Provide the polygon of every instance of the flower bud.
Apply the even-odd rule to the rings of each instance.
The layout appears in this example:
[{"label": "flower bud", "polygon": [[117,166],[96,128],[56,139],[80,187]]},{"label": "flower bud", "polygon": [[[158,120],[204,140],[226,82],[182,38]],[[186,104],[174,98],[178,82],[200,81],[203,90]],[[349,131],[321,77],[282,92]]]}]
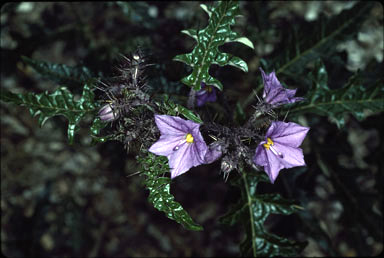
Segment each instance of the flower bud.
[{"label": "flower bud", "polygon": [[98,115],[102,121],[106,122],[110,122],[116,119],[117,119],[118,116],[115,113],[113,109],[113,105],[111,104],[105,104],[100,110],[98,114]]},{"label": "flower bud", "polygon": [[237,168],[237,164],[236,160],[232,157],[230,156],[232,155],[228,155],[224,157],[221,162],[221,170],[224,174],[224,176],[226,176],[233,170]]}]

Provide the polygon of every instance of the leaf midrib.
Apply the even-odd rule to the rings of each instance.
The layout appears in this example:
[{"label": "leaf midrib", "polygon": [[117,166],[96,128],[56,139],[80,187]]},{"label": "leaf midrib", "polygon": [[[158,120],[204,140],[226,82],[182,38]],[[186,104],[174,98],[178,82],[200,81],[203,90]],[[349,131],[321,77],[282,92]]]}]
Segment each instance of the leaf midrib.
[{"label": "leaf midrib", "polygon": [[252,238],[252,246],[253,256],[256,257],[257,255],[257,250],[256,248],[254,239],[256,238],[256,235],[254,227],[254,221],[252,209],[252,196],[251,196],[249,191],[248,184],[246,177],[246,175],[243,171],[242,176],[247,196],[247,204],[249,209],[251,226]]},{"label": "leaf midrib", "polygon": [[227,9],[228,9],[229,4],[227,4],[225,10],[224,14],[220,17],[219,21],[216,26],[213,33],[212,33],[210,38],[205,52],[201,63],[201,66],[199,66],[197,74],[196,79],[193,84],[195,86],[197,82],[200,77],[201,72],[202,68],[200,67],[204,67],[205,62],[208,51],[209,53],[210,46],[213,41],[214,35],[216,35],[217,30],[218,28],[221,24],[222,19],[225,17]]},{"label": "leaf midrib", "polygon": [[370,103],[377,102],[384,102],[384,99],[366,99],[362,100],[353,100],[345,101],[341,100],[329,102],[312,103],[308,105],[296,108],[290,111],[292,113],[298,112],[302,110],[315,108],[313,109],[315,109],[319,106],[335,105],[354,104]]},{"label": "leaf midrib", "polygon": [[[329,39],[333,37],[339,33],[346,27],[360,17],[361,13],[358,13],[360,14],[354,16],[352,19],[348,19],[346,22],[333,32],[327,36],[323,38],[317,43],[311,47],[307,49],[299,55],[297,55],[290,61],[277,70],[276,75],[282,72],[283,71],[292,64],[296,62],[297,62],[297,60],[303,56],[307,55],[306,54],[314,49],[315,49]],[[363,10],[365,10],[365,8],[360,9]]]}]

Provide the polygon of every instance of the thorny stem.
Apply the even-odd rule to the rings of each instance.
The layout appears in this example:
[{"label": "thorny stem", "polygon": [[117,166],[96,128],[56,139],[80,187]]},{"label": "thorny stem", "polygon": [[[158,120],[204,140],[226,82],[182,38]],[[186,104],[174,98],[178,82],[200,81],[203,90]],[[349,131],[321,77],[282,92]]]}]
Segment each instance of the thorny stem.
[{"label": "thorny stem", "polygon": [[253,257],[256,257],[257,255],[257,249],[255,245],[255,241],[256,235],[254,227],[254,220],[252,208],[252,203],[250,191],[248,185],[247,179],[246,177],[246,173],[243,172],[245,171],[241,171],[242,177],[244,183],[244,187],[246,192],[247,198],[247,202],[250,215],[250,219],[252,236],[252,245]]},{"label": "thorny stem", "polygon": [[188,108],[194,110],[195,104],[196,92],[192,87],[189,93],[189,97],[188,99],[187,106]]}]

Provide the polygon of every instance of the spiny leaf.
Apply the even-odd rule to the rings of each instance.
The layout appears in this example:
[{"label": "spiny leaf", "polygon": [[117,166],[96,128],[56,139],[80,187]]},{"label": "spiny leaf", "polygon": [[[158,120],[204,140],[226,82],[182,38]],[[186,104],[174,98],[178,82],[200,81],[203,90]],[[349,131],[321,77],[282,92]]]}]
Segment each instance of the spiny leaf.
[{"label": "spiny leaf", "polygon": [[228,42],[239,42],[244,44],[249,47],[254,48],[252,42],[248,39],[244,37],[240,37],[237,32],[231,31],[230,26],[235,24],[235,17],[239,15],[239,5],[237,1],[222,1],[211,7],[202,4],[201,7],[209,16],[208,26],[204,29],[199,31],[192,29],[181,31],[196,40],[197,44],[191,53],[174,56],[174,60],[183,62],[191,66],[193,69],[192,73],[186,77],[182,79],[183,83],[191,87],[195,90],[200,90],[200,85],[202,81],[209,85],[213,85],[222,91],[223,87],[221,82],[209,74],[209,69],[212,64],[216,64],[221,66],[230,65],[238,68],[246,72],[248,71],[247,63],[240,58],[227,53],[223,53],[219,51],[218,47]]},{"label": "spiny leaf", "polygon": [[74,86],[79,86],[91,81],[90,80],[93,78],[91,71],[86,67],[82,66],[72,67],[62,64],[56,64],[42,61],[34,60],[24,56],[21,56],[22,60],[29,65],[34,68],[34,70],[40,74],[45,78],[49,79],[61,85],[64,85],[69,87]]},{"label": "spiny leaf", "polygon": [[164,95],[164,97],[162,101],[156,102],[157,106],[166,114],[168,115],[177,116],[180,114],[182,115],[189,120],[193,121],[197,123],[204,123],[201,119],[197,113],[197,115],[192,111],[188,109],[183,106],[173,102],[173,101],[169,99],[168,95]]},{"label": "spiny leaf", "polygon": [[106,142],[108,140],[113,138],[113,135],[102,136],[98,136],[101,130],[102,129],[106,127],[108,123],[103,122],[100,118],[99,116],[96,116],[90,128],[92,140],[92,143]]},{"label": "spiny leaf", "polygon": [[339,128],[344,126],[344,115],[348,113],[354,115],[357,119],[362,120],[367,115],[364,111],[369,110],[374,113],[376,113],[384,111],[384,84],[382,79],[377,81],[375,85],[368,87],[364,86],[358,73],[352,75],[345,86],[339,89],[330,90],[328,86],[328,75],[325,67],[321,60],[317,60],[315,64],[314,71],[310,73],[309,77],[311,78],[314,85],[313,89],[309,91],[306,97],[306,101],[302,102],[290,110],[290,116],[294,116],[305,113],[314,113],[320,115],[328,116],[336,123]]},{"label": "spiny leaf", "polygon": [[167,158],[162,156],[157,156],[148,152],[146,157],[138,157],[137,159],[140,164],[142,173],[146,178],[144,182],[145,187],[150,191],[148,201],[153,204],[154,207],[160,211],[164,212],[168,218],[174,220],[188,230],[199,231],[203,230],[203,227],[195,223],[189,215],[179,203],[174,200],[174,196],[170,192],[171,179],[163,176],[169,172],[169,168]]},{"label": "spiny leaf", "polygon": [[227,214],[220,218],[221,222],[226,224],[233,225],[241,222],[245,228],[246,234],[245,240],[241,243],[240,248],[243,256],[260,256],[264,257],[281,256],[295,256],[304,248],[305,244],[292,241],[267,232],[264,226],[264,222],[270,214],[281,214],[288,215],[300,209],[293,201],[284,199],[278,194],[256,194],[257,183],[264,181],[268,181],[267,175],[259,173],[252,172],[250,173],[242,173],[242,176],[234,183],[242,189],[242,199]]},{"label": "spiny leaf", "polygon": [[[322,57],[328,57],[337,51],[336,45],[341,42],[351,38],[357,34],[358,28],[369,14],[374,2],[365,1],[361,1],[352,8],[344,11],[340,14],[329,19],[322,16],[316,21],[303,26],[299,28],[295,27],[291,30],[287,30],[286,40],[284,44],[288,47],[272,63],[272,67],[278,68],[276,72],[278,74],[282,72],[293,77],[296,74],[300,74],[303,70],[308,62],[315,60]],[[299,34],[298,30],[303,31],[311,31],[311,33],[304,36],[306,38],[298,38],[298,35],[304,35],[304,34]]]},{"label": "spiny leaf", "polygon": [[85,84],[81,98],[77,101],[74,100],[74,96],[72,94],[67,88],[63,87],[60,88],[51,94],[47,92],[38,94],[32,93],[16,94],[6,91],[1,91],[1,100],[24,106],[28,108],[32,116],[39,116],[38,120],[40,127],[50,118],[57,115],[64,115],[68,120],[68,137],[70,144],[72,144],[77,125],[84,115],[93,113],[97,110],[97,105],[94,101],[94,94],[91,90],[89,85]]}]

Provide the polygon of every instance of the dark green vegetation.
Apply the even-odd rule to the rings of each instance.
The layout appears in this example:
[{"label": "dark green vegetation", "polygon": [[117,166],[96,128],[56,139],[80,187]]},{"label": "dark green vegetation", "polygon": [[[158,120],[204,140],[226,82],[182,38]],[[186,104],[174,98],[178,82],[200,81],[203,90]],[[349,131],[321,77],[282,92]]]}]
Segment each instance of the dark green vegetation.
[{"label": "dark green vegetation", "polygon": [[[14,3],[3,5],[1,12],[1,157],[2,195],[2,252],[8,256],[184,256],[295,255],[297,251],[303,256],[326,255],[349,256],[377,255],[383,248],[382,199],[383,165],[382,154],[384,94],[383,77],[383,6],[373,2],[350,3],[330,2],[277,3],[249,2],[215,4],[216,10],[207,2],[201,9],[198,2],[148,3],[144,2],[112,3]],[[149,154],[136,159],[135,148],[127,155],[122,144],[108,140],[108,127],[94,116],[100,107],[100,92],[94,88],[97,80],[115,77],[120,55],[135,52],[138,44],[145,50],[152,65],[146,69],[150,93],[157,98],[159,109],[170,115],[178,115],[197,122],[211,120],[231,126],[240,126],[252,115],[256,101],[254,92],[261,96],[262,88],[259,66],[267,72],[275,71],[284,86],[298,89],[297,96],[304,96],[306,100],[280,109],[277,115],[311,128],[303,147],[307,166],[282,171],[274,185],[269,184],[263,173],[247,170],[247,174],[231,173],[226,184],[220,175],[220,162],[198,167],[171,182],[168,176],[166,159]],[[185,108],[190,85],[197,91],[202,79],[208,80],[222,90],[217,103],[211,103],[194,112]],[[23,108],[6,101],[27,107],[34,118]],[[140,176],[128,176],[138,171],[142,172]]]}]

